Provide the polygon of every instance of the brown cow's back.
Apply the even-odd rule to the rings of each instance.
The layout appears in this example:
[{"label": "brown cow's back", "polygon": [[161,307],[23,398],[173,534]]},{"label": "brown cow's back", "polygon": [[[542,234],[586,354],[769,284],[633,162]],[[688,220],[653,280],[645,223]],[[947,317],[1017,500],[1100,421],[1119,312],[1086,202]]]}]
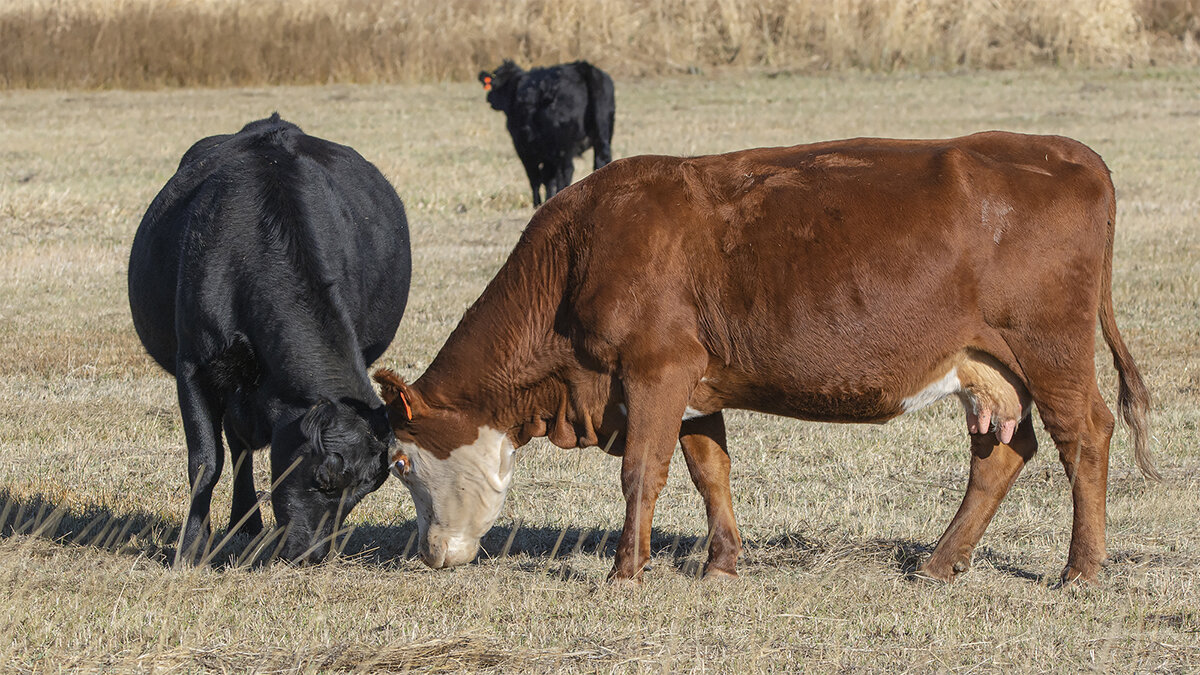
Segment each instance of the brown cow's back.
[{"label": "brown cow's back", "polygon": [[565,227],[574,246],[570,293],[582,344],[599,346],[590,354],[616,367],[622,352],[646,352],[645,342],[669,354],[682,332],[696,334],[711,356],[705,379],[693,399],[701,413],[734,406],[817,420],[882,421],[903,412],[902,402],[939,377],[946,361],[963,350],[982,350],[1020,376],[1021,368],[1004,339],[1004,330],[1033,310],[1062,312],[1053,322],[1095,322],[1098,279],[1072,277],[1079,270],[1095,270],[1103,258],[1111,184],[1102,161],[1086,147],[1064,138],[990,133],[942,141],[853,140],[694,158],[641,157],[618,161],[565,195],[563,212],[590,217],[566,223],[536,221],[530,226]]}]

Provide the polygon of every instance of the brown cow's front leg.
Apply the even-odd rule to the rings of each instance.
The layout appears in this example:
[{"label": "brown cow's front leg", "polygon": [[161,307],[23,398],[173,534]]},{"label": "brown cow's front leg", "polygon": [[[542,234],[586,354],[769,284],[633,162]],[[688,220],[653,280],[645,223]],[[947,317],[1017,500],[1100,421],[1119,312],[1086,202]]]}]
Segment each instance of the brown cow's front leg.
[{"label": "brown cow's front leg", "polygon": [[1009,444],[1000,443],[994,435],[986,430],[982,433],[971,434],[971,464],[968,485],[962,504],[937,544],[934,552],[918,571],[917,575],[949,582],[969,568],[973,551],[998,507],[1024,465],[1036,452],[1037,444],[1030,415],[1020,422]]},{"label": "brown cow's front leg", "polygon": [[704,500],[709,528],[709,556],[705,568],[705,577],[737,577],[736,566],[742,543],[734,517],[729,480],[730,470],[730,458],[727,451],[726,432],[722,413],[687,420],[682,423],[679,439],[692,481]]},{"label": "brown cow's front leg", "polygon": [[640,581],[642,571],[649,561],[651,525],[657,497],[666,482],[669,464],[680,429],[682,415],[686,407],[688,387],[676,377],[652,382],[623,380],[628,413],[626,446],[622,462],[622,487],[626,502],[626,515],[609,581],[628,580]]}]

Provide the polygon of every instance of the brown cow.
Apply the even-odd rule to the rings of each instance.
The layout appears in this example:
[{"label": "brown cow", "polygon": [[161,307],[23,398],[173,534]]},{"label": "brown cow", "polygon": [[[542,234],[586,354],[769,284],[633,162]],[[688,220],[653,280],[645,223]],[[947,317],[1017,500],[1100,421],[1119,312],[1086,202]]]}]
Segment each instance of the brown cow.
[{"label": "brown cow", "polygon": [[880,423],[955,393],[966,409],[972,459],[965,499],[920,573],[947,582],[968,568],[973,549],[1019,471],[1037,449],[1030,408],[1035,402],[1071,482],[1075,516],[1064,579],[1095,580],[1105,554],[1105,499],[1112,415],[1101,397],[1093,365],[1096,316],[1119,373],[1119,402],[1142,472],[1156,476],[1147,447],[1148,392],[1115,324],[1110,292],[1115,203],[1109,171],[1094,151],[1068,138],[992,132],[947,140],[859,139],[691,158],[647,156],[618,160],[557,195],[534,216],[509,258],[419,380],[408,386],[388,370],[377,373],[401,449],[392,467],[410,489],[417,509],[421,557],[435,569],[469,562],[500,511],[512,474],[514,449],[543,434],[560,447],[601,445],[622,459],[622,484],[628,508],[610,579],[638,579],[648,561],[651,520],[677,438],[706,507],[711,541],[706,574],[734,576],[741,543],[732,511],[723,409],[742,408],[808,420]]}]

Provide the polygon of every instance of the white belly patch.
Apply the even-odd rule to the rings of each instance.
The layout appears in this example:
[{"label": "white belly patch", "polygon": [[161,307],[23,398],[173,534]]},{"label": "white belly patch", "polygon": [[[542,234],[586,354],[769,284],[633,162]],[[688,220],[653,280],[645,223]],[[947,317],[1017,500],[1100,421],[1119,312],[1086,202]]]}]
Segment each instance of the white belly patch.
[{"label": "white belly patch", "polygon": [[949,395],[958,393],[961,389],[961,383],[957,374],[957,368],[951,368],[949,372],[940,379],[930,384],[916,394],[903,399],[901,403],[904,413],[908,413],[928,406]]}]

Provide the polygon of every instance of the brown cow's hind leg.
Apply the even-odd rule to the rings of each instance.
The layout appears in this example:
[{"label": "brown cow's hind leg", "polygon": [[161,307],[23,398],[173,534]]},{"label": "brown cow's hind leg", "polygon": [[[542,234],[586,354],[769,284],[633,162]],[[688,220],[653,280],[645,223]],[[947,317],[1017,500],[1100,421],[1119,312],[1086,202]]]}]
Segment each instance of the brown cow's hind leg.
[{"label": "brown cow's hind leg", "polygon": [[971,433],[971,464],[967,489],[962,503],[947,529],[938,541],[934,552],[916,573],[920,576],[950,582],[959,574],[968,570],[974,549],[1001,502],[1025,464],[1036,453],[1037,445],[1031,417],[1025,417],[1018,425],[1008,444],[1003,443],[985,429],[982,433]]},{"label": "brown cow's hind leg", "polygon": [[1074,510],[1072,534],[1067,563],[1061,577],[1064,582],[1084,581],[1094,582],[1106,558],[1105,532],[1106,489],[1110,443],[1114,425],[1114,417],[1103,401],[1099,392],[1095,390],[1085,425],[1073,430],[1047,426],[1059,450],[1059,455],[1071,485]]},{"label": "brown cow's hind leg", "polygon": [[680,442],[692,480],[704,500],[708,522],[709,555],[705,568],[705,578],[737,577],[736,566],[741,549],[741,540],[734,516],[729,482],[730,466],[723,415],[719,413],[683,421],[680,434]]},{"label": "brown cow's hind leg", "polygon": [[[1115,419],[1104,403],[1096,383],[1093,357],[1094,323],[1081,321],[1076,335],[1066,323],[1059,336],[1060,346],[1058,352],[1048,352],[1039,345],[1027,345],[1012,339],[1010,343],[1025,372],[1029,388],[1046,430],[1053,439],[1070,483],[1074,508],[1071,540],[1066,567],[1062,576],[1064,581],[1095,581],[1106,556],[1105,537],[1105,516],[1109,447]],[[1079,345],[1072,355],[1064,356],[1063,345]]]}]

